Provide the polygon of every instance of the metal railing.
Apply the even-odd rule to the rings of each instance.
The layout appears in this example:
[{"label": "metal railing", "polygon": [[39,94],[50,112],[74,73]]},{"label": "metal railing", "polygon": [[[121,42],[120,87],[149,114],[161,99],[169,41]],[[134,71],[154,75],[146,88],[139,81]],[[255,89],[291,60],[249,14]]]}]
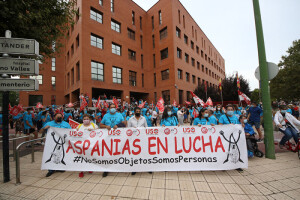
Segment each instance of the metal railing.
[{"label": "metal railing", "polygon": [[[15,138],[17,137],[13,135],[11,139],[9,139],[9,141],[13,141],[13,159],[15,162],[16,158],[16,141],[20,139],[26,138],[30,138],[30,136],[23,136]],[[3,141],[0,141],[1,144]]]},{"label": "metal railing", "polygon": [[19,151],[22,145],[23,146],[25,144],[31,143],[31,150],[32,164],[34,161],[34,143],[32,143],[36,141],[40,141],[46,138],[44,137],[42,138],[40,138],[27,141],[20,143],[16,148],[16,184],[20,184],[21,183],[20,180],[20,158]]}]

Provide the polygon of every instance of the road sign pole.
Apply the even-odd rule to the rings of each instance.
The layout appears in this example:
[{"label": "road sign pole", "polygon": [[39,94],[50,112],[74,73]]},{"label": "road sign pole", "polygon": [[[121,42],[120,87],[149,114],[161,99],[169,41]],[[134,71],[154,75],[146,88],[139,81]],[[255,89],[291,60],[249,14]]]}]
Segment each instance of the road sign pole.
[{"label": "road sign pole", "polygon": [[[4,183],[9,182],[10,180],[9,160],[9,121],[8,116],[9,118],[9,91],[4,91],[3,94],[3,137],[2,136],[3,144],[2,142],[3,148],[3,178]],[[6,31],[5,36],[6,38],[10,38],[11,37],[11,33],[10,31]],[[8,57],[7,53],[2,55]],[[8,77],[6,74],[5,77]]]},{"label": "road sign pole", "polygon": [[265,49],[264,42],[263,31],[261,17],[259,4],[259,0],[253,0],[254,14],[256,27],[257,43],[258,49],[259,63],[261,86],[262,97],[263,107],[264,131],[264,140],[266,152],[266,158],[275,159],[274,139],[273,130],[272,112],[271,107],[271,102],[270,95],[269,84],[268,65],[267,65]]}]

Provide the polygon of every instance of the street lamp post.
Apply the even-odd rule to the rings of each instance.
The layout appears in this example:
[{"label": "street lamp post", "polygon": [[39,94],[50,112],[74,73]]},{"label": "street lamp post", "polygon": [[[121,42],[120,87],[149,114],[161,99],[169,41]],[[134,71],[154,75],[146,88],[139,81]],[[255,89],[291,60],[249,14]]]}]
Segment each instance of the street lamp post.
[{"label": "street lamp post", "polygon": [[269,86],[269,82],[268,67],[266,59],[265,47],[264,42],[263,31],[261,17],[259,4],[259,0],[253,0],[254,14],[256,27],[257,43],[258,49],[259,65],[261,85],[262,101],[263,105],[264,131],[264,140],[266,152],[266,158],[275,159],[274,139],[273,132],[272,112],[271,107],[271,103]]}]

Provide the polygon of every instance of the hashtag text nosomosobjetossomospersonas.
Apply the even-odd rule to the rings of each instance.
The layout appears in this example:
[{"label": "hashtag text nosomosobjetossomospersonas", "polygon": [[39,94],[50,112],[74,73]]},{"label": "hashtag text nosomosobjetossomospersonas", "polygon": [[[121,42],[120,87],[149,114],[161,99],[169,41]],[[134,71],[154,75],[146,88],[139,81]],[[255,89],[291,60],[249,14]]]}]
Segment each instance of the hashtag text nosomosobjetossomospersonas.
[{"label": "hashtag text nosomosobjetossomospersonas", "polygon": [[181,162],[185,163],[200,162],[198,163],[205,162],[217,162],[217,157],[188,157],[180,156],[173,158],[161,158],[155,157],[148,159],[138,158],[140,159],[132,159],[134,158],[129,159],[125,157],[121,157],[117,159],[105,160],[104,159],[98,160],[95,158],[91,159],[80,156],[75,156],[73,162],[76,163],[88,163],[93,164],[108,165],[117,164],[134,166],[132,165],[152,164],[159,164],[163,163],[168,164],[177,163],[181,163]]}]

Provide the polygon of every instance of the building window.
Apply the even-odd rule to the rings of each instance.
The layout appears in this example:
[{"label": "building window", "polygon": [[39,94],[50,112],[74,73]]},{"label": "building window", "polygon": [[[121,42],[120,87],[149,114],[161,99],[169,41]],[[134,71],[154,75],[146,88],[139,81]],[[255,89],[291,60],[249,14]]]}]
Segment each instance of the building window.
[{"label": "building window", "polygon": [[198,86],[202,85],[201,84],[201,80],[198,76]]},{"label": "building window", "polygon": [[71,71],[71,83],[73,86],[74,82],[74,68],[72,68]]},{"label": "building window", "polygon": [[182,57],[182,50],[179,48],[177,48],[177,57],[181,59]]},{"label": "building window", "polygon": [[79,39],[79,33],[76,38],[76,48],[78,48],[80,44]]},{"label": "building window", "polygon": [[202,65],[202,72],[204,72],[204,65]]},{"label": "building window", "polygon": [[57,77],[53,76],[52,75],[51,80],[52,89],[55,90],[56,86],[56,78]]},{"label": "building window", "polygon": [[190,75],[187,71],[186,73],[186,81],[189,82],[190,80]]},{"label": "building window", "polygon": [[191,58],[192,66],[195,66],[195,59],[193,58]]},{"label": "building window", "polygon": [[156,61],[155,54],[153,54],[153,66],[155,69],[156,65]]},{"label": "building window", "polygon": [[197,60],[197,69],[200,70],[200,64]]},{"label": "building window", "polygon": [[168,58],[168,48],[166,48],[160,51],[161,56],[161,60]]},{"label": "building window", "polygon": [[51,105],[56,105],[56,95],[51,95]]},{"label": "building window", "polygon": [[196,44],[196,53],[199,54],[199,48]]},{"label": "building window", "polygon": [[121,29],[121,24],[118,22],[112,19],[111,22],[111,29],[119,33],[120,33]]},{"label": "building window", "polygon": [[76,64],[76,69],[77,77],[76,81],[79,81],[80,79],[80,64],[79,60]]},{"label": "building window", "polygon": [[142,31],[142,17],[140,15],[140,28]]},{"label": "building window", "polygon": [[135,40],[135,31],[132,30],[128,28],[128,37],[133,40]]},{"label": "building window", "polygon": [[102,6],[103,6],[103,0],[99,0],[99,5]]},{"label": "building window", "polygon": [[181,38],[181,31],[177,26],[176,28],[176,36],[179,38]]},{"label": "building window", "polygon": [[160,40],[161,40],[167,37],[168,33],[167,32],[167,27],[166,27],[161,30],[160,31]]},{"label": "building window", "polygon": [[155,48],[155,38],[153,34],[152,37],[153,48]]},{"label": "building window", "polygon": [[114,12],[114,0],[111,0],[111,12]]},{"label": "building window", "polygon": [[184,35],[184,43],[187,44],[188,44],[188,36]]},{"label": "building window", "polygon": [[39,83],[39,85],[42,85],[43,83],[43,75],[38,75],[36,76],[29,76],[30,79],[37,79]]},{"label": "building window", "polygon": [[152,25],[152,30],[154,30],[154,16],[151,17]]},{"label": "building window", "polygon": [[170,103],[170,90],[164,90],[166,91],[162,91],[162,96],[166,105],[169,105]]},{"label": "building window", "polygon": [[161,70],[161,74],[162,80],[166,80],[169,79],[169,69],[166,70],[162,71]]},{"label": "building window", "polygon": [[112,53],[117,55],[121,56],[121,46],[117,44],[113,43],[112,44]]},{"label": "building window", "polygon": [[103,23],[103,14],[99,11],[93,8],[91,8],[90,11],[90,18],[100,23]]},{"label": "building window", "polygon": [[156,73],[154,73],[154,87],[156,87]]},{"label": "building window", "polygon": [[135,13],[136,12],[132,11],[132,25],[135,25]]},{"label": "building window", "polygon": [[195,42],[191,41],[191,48],[194,49],[194,43]]},{"label": "building window", "polygon": [[71,54],[73,57],[74,51],[74,44],[72,44],[71,47]]},{"label": "building window", "polygon": [[98,48],[103,49],[103,38],[100,37],[96,35],[92,34],[91,35],[91,45]]},{"label": "building window", "polygon": [[91,76],[92,80],[104,81],[104,64],[102,63],[97,62],[93,61],[91,61]]},{"label": "building window", "polygon": [[141,35],[140,37],[140,41],[141,49],[143,49],[143,36]]},{"label": "building window", "polygon": [[128,49],[128,58],[135,61],[136,59],[136,52],[132,50]]},{"label": "building window", "polygon": [[52,58],[51,60],[52,62],[51,69],[52,71],[56,71],[56,58]]},{"label": "building window", "polygon": [[189,55],[185,53],[185,62],[188,63],[189,63]]},{"label": "building window", "polygon": [[185,29],[185,16],[183,14],[183,26]]},{"label": "building window", "polygon": [[129,71],[129,85],[132,86],[136,86],[136,75],[137,73],[133,71]]},{"label": "building window", "polygon": [[112,67],[113,77],[113,83],[122,84],[122,69],[117,67]]},{"label": "building window", "polygon": [[141,54],[141,68],[143,68],[143,62],[144,64],[143,59],[143,54]]},{"label": "building window", "polygon": [[181,22],[180,10],[178,10],[178,17],[179,25]]},{"label": "building window", "polygon": [[67,88],[71,87],[70,86],[70,73],[67,73]]},{"label": "building window", "polygon": [[158,13],[159,19],[159,23],[161,26],[162,22],[162,16],[161,9]]},{"label": "building window", "polygon": [[206,70],[205,68],[206,71],[206,74],[208,74],[208,68],[206,66]]},{"label": "building window", "polygon": [[158,93],[154,92],[154,96],[155,104],[157,101],[157,94]]},{"label": "building window", "polygon": [[142,72],[142,87],[144,87],[144,74]]},{"label": "building window", "polygon": [[196,82],[196,78],[193,74],[192,77],[192,81],[194,85]]},{"label": "building window", "polygon": [[182,74],[182,70],[178,69],[178,79],[182,79],[183,78]]},{"label": "building window", "polygon": [[203,59],[203,51],[201,49],[201,56]]}]

